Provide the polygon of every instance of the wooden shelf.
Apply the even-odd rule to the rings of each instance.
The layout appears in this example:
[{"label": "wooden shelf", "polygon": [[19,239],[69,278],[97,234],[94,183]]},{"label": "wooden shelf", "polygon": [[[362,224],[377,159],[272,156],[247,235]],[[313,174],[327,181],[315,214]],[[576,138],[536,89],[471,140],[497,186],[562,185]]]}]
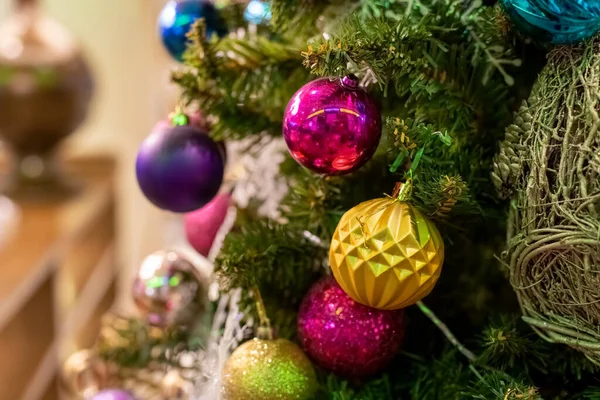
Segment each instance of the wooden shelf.
[{"label": "wooden shelf", "polygon": [[114,298],[115,278],[115,206],[113,182],[114,162],[109,159],[70,160],[69,167],[84,184],[84,189],[67,201],[48,204],[18,203],[21,214],[19,224],[0,251],[0,337],[0,382],[0,400],[58,399],[57,378],[60,364],[68,354],[83,344],[88,344],[97,332],[100,317],[110,306]]},{"label": "wooden shelf", "polygon": [[44,358],[47,351],[52,345],[54,334],[52,306],[53,288],[52,279],[46,279],[36,291],[30,300],[21,308],[19,312],[4,328],[0,334],[0,353],[3,357],[0,361],[0,381],[3,388],[0,395],[3,400],[20,399],[22,394],[30,380],[32,372]]}]

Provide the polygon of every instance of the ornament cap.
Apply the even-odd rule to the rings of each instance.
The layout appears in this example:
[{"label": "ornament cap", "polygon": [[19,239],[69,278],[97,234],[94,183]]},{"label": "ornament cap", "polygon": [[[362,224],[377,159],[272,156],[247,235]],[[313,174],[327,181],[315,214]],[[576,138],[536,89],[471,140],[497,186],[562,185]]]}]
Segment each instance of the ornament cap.
[{"label": "ornament cap", "polygon": [[178,106],[175,110],[175,111],[170,114],[169,114],[168,118],[172,125],[173,126],[184,126],[189,124],[190,123],[190,119],[188,115],[184,113],[182,108]]},{"label": "ornament cap", "polygon": [[341,80],[342,85],[346,88],[351,90],[355,90],[358,89],[360,81],[359,80],[357,76],[353,74],[349,74],[349,75],[344,76]]},{"label": "ornament cap", "polygon": [[272,340],[276,339],[276,337],[275,332],[273,328],[264,326],[261,326],[257,328],[257,330],[256,337],[261,340]]},{"label": "ornament cap", "polygon": [[399,182],[396,183],[392,196],[392,197],[404,202],[410,200],[412,196],[412,191],[413,187],[412,183],[412,179],[409,178],[405,183]]}]

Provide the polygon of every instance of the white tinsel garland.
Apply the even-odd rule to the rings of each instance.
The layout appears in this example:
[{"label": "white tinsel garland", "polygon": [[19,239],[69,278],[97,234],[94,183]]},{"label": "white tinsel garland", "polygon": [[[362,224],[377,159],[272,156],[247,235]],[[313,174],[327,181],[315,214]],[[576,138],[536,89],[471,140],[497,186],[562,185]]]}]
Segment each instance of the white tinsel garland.
[{"label": "white tinsel garland", "polygon": [[[288,191],[286,180],[279,175],[280,164],[284,161],[286,148],[284,140],[264,137],[257,142],[255,138],[228,143],[228,167],[224,187],[232,186],[232,198],[235,205],[230,208],[212,246],[208,259],[199,256],[187,242],[181,216],[170,213],[163,224],[163,233],[165,248],[175,249],[182,253],[206,275],[213,274],[213,263],[220,251],[226,236],[234,225],[238,208],[244,208],[252,204],[259,204],[258,214],[276,220],[280,218],[279,206]],[[240,310],[238,304],[243,293],[238,289],[222,295],[219,291],[218,284],[214,281],[209,290],[209,300],[219,302],[212,323],[206,348],[197,352],[190,352],[179,356],[178,360],[182,368],[174,368],[158,365],[151,366],[143,370],[128,371],[123,382],[123,387],[141,398],[149,400],[157,400],[165,397],[160,394],[161,388],[170,374],[179,371],[181,377],[187,382],[193,385],[193,392],[189,400],[221,400],[221,372],[231,353],[244,338],[244,334],[253,324],[253,319],[245,317],[244,310]]]},{"label": "white tinsel garland", "polygon": [[252,200],[260,203],[258,210],[259,214],[275,220],[280,217],[279,206],[288,191],[286,179],[280,176],[280,165],[284,161],[287,148],[282,138],[263,137],[257,144],[255,138],[253,138],[231,143],[228,147],[228,153],[232,161],[233,166],[231,171],[236,181],[233,193],[233,200],[239,208],[246,208]]},{"label": "white tinsel garland", "polygon": [[[252,200],[260,203],[258,214],[277,220],[280,216],[279,207],[288,190],[287,182],[279,174],[280,165],[284,160],[285,144],[282,139],[275,139],[264,137],[258,144],[250,145],[255,142],[254,138],[228,144],[228,155],[233,166],[229,172],[235,181],[232,196],[234,203],[241,208],[247,207]],[[240,289],[221,295],[213,321],[210,338],[202,365],[204,380],[197,387],[196,400],[221,400],[221,373],[225,363],[232,352],[243,338],[244,333],[254,322],[250,319],[246,319],[246,325],[241,325],[245,313],[237,307],[241,296]],[[226,235],[231,229],[235,220],[235,211],[230,211],[213,244],[210,254],[211,262],[218,255]],[[214,288],[213,295],[218,292],[218,288]]]}]

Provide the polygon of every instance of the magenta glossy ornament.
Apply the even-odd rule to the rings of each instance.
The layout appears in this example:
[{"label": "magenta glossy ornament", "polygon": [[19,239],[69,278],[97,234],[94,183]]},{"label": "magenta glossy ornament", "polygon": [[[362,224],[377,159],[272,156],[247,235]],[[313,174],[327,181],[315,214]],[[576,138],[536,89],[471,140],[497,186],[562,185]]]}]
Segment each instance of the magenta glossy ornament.
[{"label": "magenta glossy ornament", "polygon": [[404,310],[387,311],[370,308],[354,301],[345,293],[333,277],[326,277],[316,283],[309,291],[301,304],[298,319],[298,332],[300,344],[308,355],[323,368],[346,378],[360,378],[372,375],[382,370],[399,353],[404,337]]},{"label": "magenta glossy ornament", "polygon": [[231,202],[231,196],[228,192],[216,196],[211,202],[204,207],[191,213],[186,214],[185,219],[185,230],[188,241],[195,250],[204,257],[208,257],[214,241],[227,215]]},{"label": "magenta glossy ornament", "polygon": [[285,111],[283,125],[283,134],[291,155],[301,165],[320,174],[333,175],[341,175],[355,171],[367,162],[375,152],[381,137],[382,125],[380,109],[370,95],[358,85],[358,79],[352,75],[339,79],[321,78],[304,85],[291,99]]}]

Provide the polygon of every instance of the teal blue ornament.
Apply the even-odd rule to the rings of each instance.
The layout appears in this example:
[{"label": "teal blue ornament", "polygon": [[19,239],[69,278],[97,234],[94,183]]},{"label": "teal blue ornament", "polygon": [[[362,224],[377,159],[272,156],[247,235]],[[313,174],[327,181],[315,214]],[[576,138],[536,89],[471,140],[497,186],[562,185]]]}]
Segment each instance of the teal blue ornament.
[{"label": "teal blue ornament", "polygon": [[188,44],[187,34],[196,20],[203,18],[206,26],[206,35],[209,37],[215,34],[222,38],[229,32],[218,11],[210,0],[170,0],[161,11],[158,22],[160,34],[164,45],[173,58],[179,61],[183,61],[183,56]]},{"label": "teal blue ornament", "polygon": [[522,34],[542,43],[561,44],[570,44],[579,42],[590,38],[600,30],[600,0],[501,0],[502,5],[517,30]]},{"label": "teal blue ornament", "polygon": [[252,0],[248,4],[245,10],[244,15],[244,19],[248,22],[252,24],[258,25],[266,23],[270,21],[272,17],[272,14],[270,9],[270,5],[268,1]]}]

